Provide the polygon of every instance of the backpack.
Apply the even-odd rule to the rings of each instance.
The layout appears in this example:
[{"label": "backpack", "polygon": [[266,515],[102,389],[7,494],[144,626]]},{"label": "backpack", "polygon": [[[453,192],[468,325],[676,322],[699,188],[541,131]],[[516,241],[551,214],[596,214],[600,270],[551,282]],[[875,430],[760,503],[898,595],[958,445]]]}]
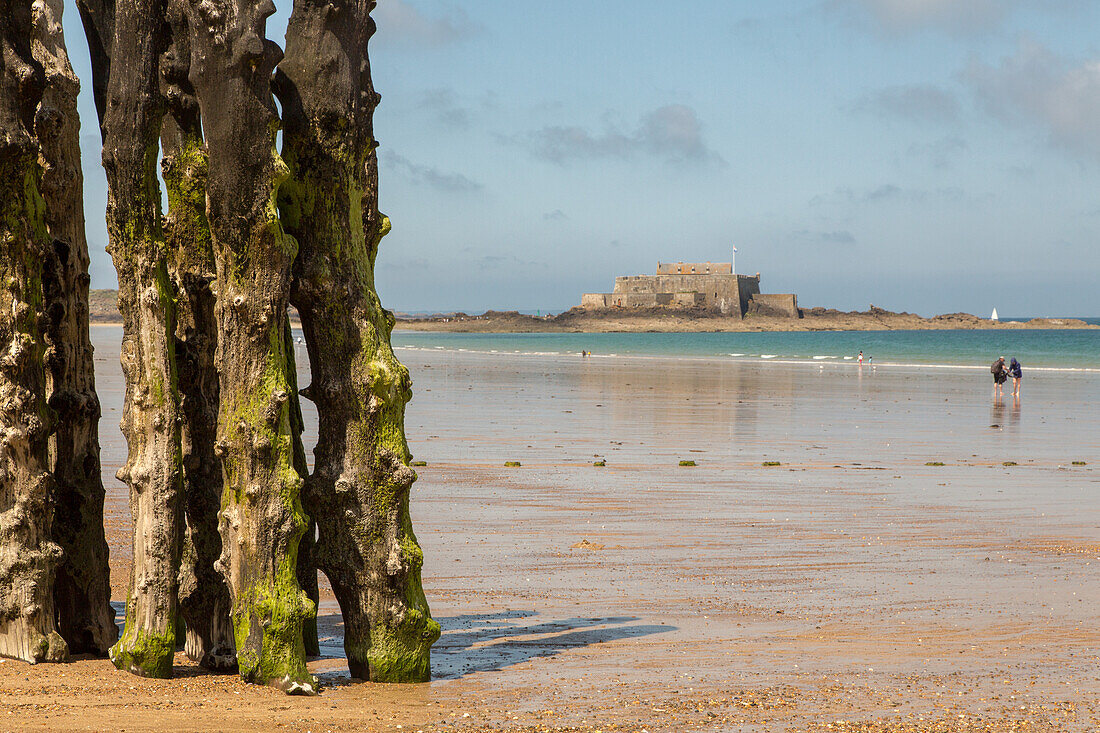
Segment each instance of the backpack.
[{"label": "backpack", "polygon": [[1000,360],[994,362],[991,366],[991,373],[996,374],[1000,371],[999,366],[1000,368]]}]

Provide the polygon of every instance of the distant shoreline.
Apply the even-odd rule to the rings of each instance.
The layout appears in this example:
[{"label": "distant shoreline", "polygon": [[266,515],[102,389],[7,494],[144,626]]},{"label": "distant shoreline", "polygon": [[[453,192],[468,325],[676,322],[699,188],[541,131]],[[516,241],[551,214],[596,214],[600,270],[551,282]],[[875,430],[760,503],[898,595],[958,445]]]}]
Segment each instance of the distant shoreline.
[{"label": "distant shoreline", "polygon": [[[926,318],[910,313],[896,313],[874,307],[865,312],[846,312],[821,308],[803,309],[801,319],[750,314],[743,319],[726,316],[704,308],[677,309],[667,308],[592,310],[576,308],[557,315],[538,317],[511,311],[488,311],[479,315],[459,313],[418,317],[401,314],[397,317],[396,330],[474,333],[531,333],[760,332],[1026,329],[1100,329],[1080,319],[1064,318],[1038,318],[1025,321],[993,321],[970,314],[956,313]],[[90,321],[95,326],[122,326],[117,308],[117,293],[113,290],[93,290],[90,294]],[[300,327],[298,319],[292,316],[292,325]]]},{"label": "distant shoreline", "polygon": [[733,318],[702,309],[679,310],[663,309],[591,311],[576,308],[559,315],[541,318],[513,312],[490,311],[480,315],[457,314],[415,318],[400,315],[394,330],[475,333],[544,333],[745,332],[884,331],[907,330],[932,330],[1035,329],[1058,330],[1100,328],[1079,319],[1059,318],[1038,318],[1025,321],[994,321],[969,314],[957,313],[926,318],[910,313],[895,313],[876,308],[865,312],[843,312],[819,308],[805,309],[799,319],[751,314],[742,319]]}]

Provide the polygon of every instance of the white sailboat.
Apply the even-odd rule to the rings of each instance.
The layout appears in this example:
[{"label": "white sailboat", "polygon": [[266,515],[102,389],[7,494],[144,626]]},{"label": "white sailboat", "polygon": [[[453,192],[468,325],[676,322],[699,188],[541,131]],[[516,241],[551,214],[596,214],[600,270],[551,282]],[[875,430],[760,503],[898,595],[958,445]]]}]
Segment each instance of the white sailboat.
[{"label": "white sailboat", "polygon": [[992,312],[991,319],[993,321],[999,321],[999,318],[998,313],[996,308],[994,308]]}]

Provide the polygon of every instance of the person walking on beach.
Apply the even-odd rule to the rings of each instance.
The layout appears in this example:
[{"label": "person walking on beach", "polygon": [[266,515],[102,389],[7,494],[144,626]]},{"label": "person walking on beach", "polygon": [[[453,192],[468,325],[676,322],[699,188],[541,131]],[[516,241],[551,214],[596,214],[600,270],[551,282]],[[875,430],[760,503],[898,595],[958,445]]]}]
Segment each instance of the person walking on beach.
[{"label": "person walking on beach", "polygon": [[858,355],[858,361],[860,367],[861,365],[862,367],[864,358],[862,350],[861,350]]},{"label": "person walking on beach", "polygon": [[1013,358],[1008,369],[1008,374],[1013,380],[1013,397],[1020,397],[1020,389],[1022,377],[1022,366],[1016,358]]},{"label": "person walking on beach", "polygon": [[994,399],[1000,399],[1003,395],[1003,385],[1007,380],[1008,374],[1005,365],[1005,358],[1002,356],[991,365],[991,371],[994,381]]}]

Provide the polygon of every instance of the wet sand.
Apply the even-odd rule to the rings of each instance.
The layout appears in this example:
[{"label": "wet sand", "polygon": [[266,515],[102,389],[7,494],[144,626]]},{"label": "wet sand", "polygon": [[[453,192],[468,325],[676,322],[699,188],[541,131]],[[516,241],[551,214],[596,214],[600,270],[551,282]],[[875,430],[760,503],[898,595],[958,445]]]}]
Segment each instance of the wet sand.
[{"label": "wet sand", "polygon": [[[987,375],[977,371],[596,358],[400,351],[414,374],[416,396],[406,418],[413,452],[428,463],[413,490],[414,525],[425,553],[424,588],[445,633],[433,652],[433,683],[410,686],[351,684],[340,649],[339,617],[329,594],[322,602],[323,657],[310,664],[327,686],[322,696],[302,699],[203,673],[178,655],[177,680],[153,682],[117,672],[103,659],[55,667],[0,663],[0,729],[323,730],[1089,731],[1100,728],[1100,633],[1097,622],[1100,558],[1100,374],[1045,373],[1026,380],[1021,405],[992,403]],[[125,598],[129,523],[124,490],[112,476],[126,453],[116,427],[122,403],[115,328],[96,328],[114,599]]]}]

